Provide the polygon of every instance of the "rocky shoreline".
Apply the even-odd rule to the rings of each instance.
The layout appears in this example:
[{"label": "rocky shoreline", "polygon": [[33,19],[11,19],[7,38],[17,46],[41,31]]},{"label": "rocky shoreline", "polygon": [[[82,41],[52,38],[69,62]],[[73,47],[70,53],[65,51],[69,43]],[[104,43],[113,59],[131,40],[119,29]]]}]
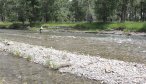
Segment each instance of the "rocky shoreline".
[{"label": "rocky shoreline", "polygon": [[7,40],[1,40],[0,43],[0,50],[8,52],[14,55],[14,56],[26,58],[29,61],[44,65],[46,67],[52,68],[53,69],[58,70],[61,72],[69,73],[74,74],[78,76],[83,76],[89,78],[89,79],[100,80],[103,82],[101,83],[116,84],[142,84],[146,83],[146,66],[143,64],[133,63],[115,60],[100,58],[100,56],[96,57],[81,55],[76,54],[64,51],[54,50],[56,49],[51,48],[47,48],[40,46],[35,45],[31,45],[23,43],[15,42]]},{"label": "rocky shoreline", "polygon": [[106,34],[109,35],[107,34],[120,35],[125,35],[129,36],[133,35],[140,36],[146,36],[146,33],[144,32],[127,32],[115,30],[111,30],[113,31],[100,31],[94,32],[90,31],[92,32],[88,31],[85,31],[85,33],[89,33],[98,34]]}]

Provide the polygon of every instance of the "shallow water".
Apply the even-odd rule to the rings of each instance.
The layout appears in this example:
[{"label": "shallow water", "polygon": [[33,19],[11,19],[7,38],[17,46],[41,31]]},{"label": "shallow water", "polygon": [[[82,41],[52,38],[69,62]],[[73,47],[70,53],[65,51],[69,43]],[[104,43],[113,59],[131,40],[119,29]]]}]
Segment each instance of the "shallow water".
[{"label": "shallow water", "polygon": [[110,59],[116,59],[124,61],[133,62],[143,63],[146,64],[146,44],[145,46],[146,40],[146,36],[135,35],[131,36],[122,35],[102,34],[96,34],[80,33],[64,32],[54,31],[50,31],[40,34],[38,32],[34,32],[18,30],[0,30],[0,37],[2,38],[20,42],[28,43],[30,44],[43,46],[48,47],[52,47],[58,50],[63,50],[76,53],[79,54],[84,54],[94,56],[99,56]]},{"label": "shallow water", "polygon": [[0,84],[100,84],[100,82],[92,80],[87,79],[82,77],[76,77],[76,76],[65,73],[60,73],[56,71],[54,71],[37,64],[31,63],[21,58],[14,57],[10,54],[8,54],[5,52],[0,52]]},{"label": "shallow water", "polygon": [[[146,64],[146,44],[145,46],[146,41],[146,37],[144,36],[135,36],[115,35],[94,34],[82,33],[63,32],[55,31],[51,31],[40,34],[37,32],[26,31],[18,30],[2,30],[1,28],[0,33],[0,38],[5,39],[21,42],[30,44],[34,45],[38,45],[46,47],[52,47],[58,50],[63,50],[76,53],[79,54],[84,54],[94,56],[100,56],[104,58],[112,59],[116,59],[124,61],[141,63]],[[67,74],[63,74],[56,71],[53,71],[36,64],[30,63],[23,59],[19,59],[11,56],[11,55],[0,52],[0,82],[1,84],[1,80],[6,80],[6,82],[13,84],[23,83],[27,82],[27,84],[31,84],[36,82],[36,84],[44,84],[42,83],[49,84],[96,84],[100,83],[98,81],[90,80],[83,78],[77,77],[73,75]]]}]

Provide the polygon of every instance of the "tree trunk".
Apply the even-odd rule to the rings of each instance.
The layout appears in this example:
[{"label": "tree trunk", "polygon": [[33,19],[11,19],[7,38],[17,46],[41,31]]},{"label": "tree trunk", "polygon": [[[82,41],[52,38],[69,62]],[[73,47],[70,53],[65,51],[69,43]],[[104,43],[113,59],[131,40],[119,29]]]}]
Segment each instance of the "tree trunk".
[{"label": "tree trunk", "polygon": [[144,2],[141,2],[141,21],[144,21],[144,6],[143,8]]},{"label": "tree trunk", "polygon": [[137,12],[137,7],[135,7],[135,12],[134,17],[135,15],[135,21],[137,21],[137,16],[136,18]]},{"label": "tree trunk", "polygon": [[127,0],[123,0],[122,9],[121,13],[122,11],[121,18],[121,22],[125,22],[126,20],[127,7],[128,1]]}]

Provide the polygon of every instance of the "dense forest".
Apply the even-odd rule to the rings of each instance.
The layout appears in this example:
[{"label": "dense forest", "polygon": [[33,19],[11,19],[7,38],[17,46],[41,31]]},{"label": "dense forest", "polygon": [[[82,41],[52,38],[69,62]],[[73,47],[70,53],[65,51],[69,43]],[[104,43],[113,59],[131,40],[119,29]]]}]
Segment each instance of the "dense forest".
[{"label": "dense forest", "polygon": [[0,21],[8,21],[12,22],[13,21],[28,22],[32,23],[35,22],[77,22],[86,21],[90,22],[94,21],[105,22],[117,21],[121,22],[128,21],[145,21],[146,19],[146,0],[0,0]]}]

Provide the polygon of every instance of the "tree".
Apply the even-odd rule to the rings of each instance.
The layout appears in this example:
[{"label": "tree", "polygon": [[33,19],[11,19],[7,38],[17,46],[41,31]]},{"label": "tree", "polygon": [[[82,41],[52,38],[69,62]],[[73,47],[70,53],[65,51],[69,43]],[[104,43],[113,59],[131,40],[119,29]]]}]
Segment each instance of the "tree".
[{"label": "tree", "polygon": [[40,20],[40,15],[39,17],[40,13],[40,9],[39,11],[40,7],[40,4],[38,0],[26,0],[26,4],[28,8],[27,8],[26,12],[27,10],[28,18],[31,25],[32,23],[37,21]]},{"label": "tree", "polygon": [[122,0],[121,9],[121,22],[125,22],[126,18],[126,15],[128,6],[129,0]]},{"label": "tree", "polygon": [[6,0],[0,0],[0,17],[1,21],[5,21],[6,11]]},{"label": "tree", "polygon": [[85,16],[86,14],[82,6],[82,0],[72,0],[71,9],[70,9],[73,15],[76,22],[79,21],[84,21],[85,20]]},{"label": "tree", "polygon": [[94,7],[95,0],[83,0],[83,8],[86,14],[85,18],[86,20],[87,21],[91,23],[93,20],[95,14]]},{"label": "tree", "polygon": [[41,8],[42,12],[41,10],[42,14],[43,17],[41,18],[43,18],[45,22],[52,21],[56,20],[55,19],[55,12],[56,8],[55,3],[56,0],[42,0],[42,10]]},{"label": "tree", "polygon": [[118,6],[118,2],[120,1],[116,0],[104,0],[100,1],[102,0],[98,0],[95,2],[96,6],[95,4],[95,9],[96,15],[98,19],[104,21],[102,22],[107,22],[108,20],[108,18],[112,19],[110,17],[115,14],[117,6]]},{"label": "tree", "polygon": [[60,1],[56,1],[56,4],[58,8],[56,9],[56,13],[57,21],[64,22],[66,22],[70,20],[71,15],[70,8],[70,4],[71,4],[69,0],[58,0]]},{"label": "tree", "polygon": [[76,21],[76,22],[81,21],[85,21],[92,22],[96,15],[96,17],[97,21],[101,21],[105,22],[110,21],[116,21],[121,20],[121,22],[123,22],[127,20],[132,21],[137,21],[139,20],[144,21],[146,18],[146,0],[0,0],[0,20],[3,21],[19,21],[23,23],[26,21],[29,21],[30,23],[30,24],[34,22],[41,22],[41,21],[45,22],[60,21],[58,22]]},{"label": "tree", "polygon": [[18,1],[17,5],[18,3],[17,7],[17,11],[16,11],[18,14],[18,21],[21,21],[24,25],[25,21],[27,21],[28,17],[28,11],[27,13],[28,8],[27,5],[27,1],[25,0],[18,0]]}]

